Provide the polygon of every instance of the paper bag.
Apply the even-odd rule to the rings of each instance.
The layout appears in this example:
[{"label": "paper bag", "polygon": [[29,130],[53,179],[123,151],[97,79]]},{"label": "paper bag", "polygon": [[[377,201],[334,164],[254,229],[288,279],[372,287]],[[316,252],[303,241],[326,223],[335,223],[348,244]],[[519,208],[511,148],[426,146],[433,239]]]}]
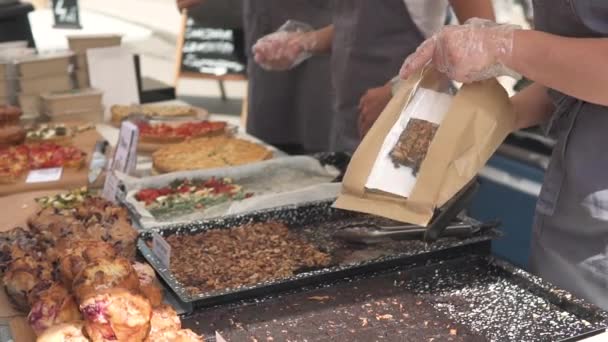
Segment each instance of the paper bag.
[{"label": "paper bag", "polygon": [[[454,96],[445,95],[447,79],[432,68],[426,68],[403,83],[355,152],[345,175],[341,193],[334,205],[338,208],[367,213],[426,227],[433,216],[435,209],[443,205],[467,184],[471,181],[514,127],[515,117],[507,93],[495,79],[463,86]],[[394,149],[395,134],[400,135],[404,124],[411,122],[413,117],[419,117],[434,121],[438,126],[418,169],[388,162]]]}]

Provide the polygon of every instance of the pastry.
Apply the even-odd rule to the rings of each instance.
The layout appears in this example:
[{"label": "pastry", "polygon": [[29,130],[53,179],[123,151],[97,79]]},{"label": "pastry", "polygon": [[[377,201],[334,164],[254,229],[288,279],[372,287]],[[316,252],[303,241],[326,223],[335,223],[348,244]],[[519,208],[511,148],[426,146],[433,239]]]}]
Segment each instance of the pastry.
[{"label": "pastry", "polygon": [[22,112],[20,108],[13,106],[0,106],[0,126],[9,125],[14,125],[19,123],[20,118],[22,114]]},{"label": "pastry", "polygon": [[65,323],[81,320],[82,318],[78,307],[72,295],[70,295],[67,289],[61,285],[56,283],[47,289],[38,294],[38,300],[33,304],[28,317],[28,321],[34,332],[38,335],[42,334],[45,330],[56,324]]},{"label": "pastry", "polygon": [[150,321],[152,313],[152,309],[149,301],[142,296],[131,292],[127,290],[115,288],[102,291],[90,294],[81,301],[80,309],[85,319],[85,329],[92,342],[118,341],[141,342],[146,338],[150,329]]},{"label": "pastry", "polygon": [[75,134],[76,130],[72,128],[67,127],[63,124],[42,124],[37,127],[28,131],[25,136],[26,140],[26,143],[41,143],[48,142],[53,143],[59,145],[71,145],[72,138]]},{"label": "pastry", "polygon": [[70,287],[73,282],[75,277],[90,263],[98,259],[103,259],[110,260],[116,257],[117,253],[112,246],[105,242],[97,240],[89,240],[71,241],[65,240],[60,247],[57,248],[57,254],[59,258],[58,268],[60,277],[63,283]]},{"label": "pastry", "polygon": [[195,139],[162,148],[153,153],[153,166],[156,171],[163,173],[173,172],[187,170],[192,170],[216,168],[241,165],[260,161],[268,159],[272,157],[272,152],[261,145],[245,140],[237,138],[222,136]]},{"label": "pastry", "polygon": [[174,143],[181,142],[188,139],[203,137],[208,137],[223,134],[226,132],[227,123],[223,122],[200,121],[198,122],[186,122],[179,124],[154,123],[142,122],[137,123],[139,130],[139,138],[141,143]]},{"label": "pastry", "polygon": [[161,305],[163,297],[162,289],[158,283],[154,270],[147,264],[142,263],[138,262],[134,262],[132,265],[138,277],[140,286],[141,293],[148,299],[153,307]]},{"label": "pastry", "polygon": [[16,125],[7,125],[3,126],[0,126],[0,147],[7,147],[11,145],[15,145],[20,144],[24,142],[26,135],[26,133],[22,126]]},{"label": "pastry", "polygon": [[52,280],[52,269],[50,264],[44,261],[40,261],[36,260],[30,256],[24,256],[11,262],[3,278],[5,289],[8,296],[11,301],[16,308],[22,311],[27,311],[29,308],[28,297],[31,291],[40,282]]},{"label": "pastry", "polygon": [[173,308],[167,305],[163,305],[153,309],[151,320],[150,337],[158,334],[164,331],[171,330],[177,330],[181,329],[181,322],[177,314]]},{"label": "pastry", "polygon": [[162,332],[150,337],[147,341],[152,342],[202,342],[204,341],[203,337],[198,335],[189,329],[182,329],[180,330],[167,330]]},{"label": "pastry", "polygon": [[86,336],[84,332],[84,324],[80,321],[75,322],[66,323],[55,325],[51,327],[38,336],[36,342],[89,342],[89,340]]},{"label": "pastry", "polygon": [[197,115],[197,111],[193,107],[185,106],[163,106],[159,105],[153,106],[145,106],[133,105],[129,106],[119,105],[115,105],[111,107],[111,119],[112,123],[118,125],[131,114],[137,114],[149,119],[160,117],[167,118],[190,117],[188,116],[194,117]]},{"label": "pastry", "polygon": [[139,190],[135,195],[136,200],[143,203],[148,211],[156,218],[168,218],[191,213],[195,211],[204,210],[208,208],[225,202],[241,200],[253,196],[253,194],[245,192],[242,186],[236,184],[229,178],[218,179],[214,178],[208,179],[179,179],[173,182],[168,186],[160,188],[147,188]]},{"label": "pastry", "polygon": [[395,165],[395,167],[402,165],[413,169],[415,175],[416,174],[426,156],[427,152],[434,137],[440,125],[431,122],[419,119],[411,118],[408,123],[405,130],[401,134],[397,143],[390,153],[390,157]]},{"label": "pastry", "polygon": [[106,289],[117,288],[139,292],[139,280],[137,274],[134,270],[129,260],[120,257],[111,259],[97,259],[86,265],[78,275],[74,279],[72,285],[72,289],[77,299],[81,301],[86,297]]}]

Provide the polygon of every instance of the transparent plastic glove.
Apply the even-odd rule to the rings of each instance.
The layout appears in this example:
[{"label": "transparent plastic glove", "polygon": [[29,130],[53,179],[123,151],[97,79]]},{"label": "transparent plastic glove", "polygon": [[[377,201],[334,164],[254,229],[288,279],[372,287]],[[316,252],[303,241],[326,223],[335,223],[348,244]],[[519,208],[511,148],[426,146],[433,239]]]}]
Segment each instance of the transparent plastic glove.
[{"label": "transparent plastic glove", "polygon": [[277,71],[286,70],[293,68],[312,56],[311,52],[317,44],[316,37],[309,33],[314,29],[309,25],[301,22],[289,20],[284,25],[280,27],[278,31],[263,37],[256,42],[252,49],[254,54],[255,61],[264,69]]},{"label": "transparent plastic glove", "polygon": [[468,83],[506,75],[516,77],[516,73],[505,66],[505,62],[512,57],[514,31],[520,29],[520,26],[498,24],[488,20],[474,18],[459,26],[446,26],[426,41],[411,55],[406,59],[399,75],[405,79],[426,65],[430,63],[439,71],[456,81]]}]

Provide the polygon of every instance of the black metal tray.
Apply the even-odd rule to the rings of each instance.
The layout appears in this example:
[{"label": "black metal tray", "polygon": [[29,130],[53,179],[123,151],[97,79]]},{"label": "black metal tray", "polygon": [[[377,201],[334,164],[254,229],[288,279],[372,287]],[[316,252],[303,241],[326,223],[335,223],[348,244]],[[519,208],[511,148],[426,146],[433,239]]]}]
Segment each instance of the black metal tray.
[{"label": "black metal tray", "polygon": [[[254,296],[260,296],[279,291],[296,288],[306,285],[343,278],[349,276],[393,267],[420,260],[426,260],[432,255],[439,252],[461,255],[477,250],[489,250],[490,245],[489,241],[500,234],[494,229],[484,230],[468,238],[443,238],[431,244],[420,241],[392,241],[370,246],[349,244],[333,237],[333,233],[340,227],[348,223],[357,222],[380,222],[384,224],[392,222],[385,219],[331,208],[332,202],[317,202],[302,205],[292,206],[238,215],[184,225],[177,225],[141,233],[138,243],[139,250],[147,260],[156,270],[169,287],[175,292],[181,301],[190,304],[190,311],[198,307],[220,304]],[[165,237],[177,234],[194,234],[211,229],[227,229],[249,223],[267,222],[280,221],[324,252],[329,253],[334,261],[331,267],[300,273],[290,277],[222,291],[194,294],[189,293],[160,262],[146,243],[152,239],[152,231],[156,231]],[[476,221],[466,218],[460,219],[473,225]]]},{"label": "black metal tray", "polygon": [[[450,340],[455,341],[515,341],[520,342],[551,341],[578,341],[604,331],[608,325],[608,313],[575,297],[504,261],[480,253],[454,258],[441,258],[374,273],[370,273],[339,282],[330,283],[266,297],[253,301],[247,301],[201,310],[183,319],[183,325],[211,338],[216,330],[229,341],[255,340],[362,341],[376,340],[379,335],[383,341],[427,341],[431,336],[436,341]],[[454,336],[447,335],[450,328],[457,332]],[[432,334],[443,333],[444,338]]]}]

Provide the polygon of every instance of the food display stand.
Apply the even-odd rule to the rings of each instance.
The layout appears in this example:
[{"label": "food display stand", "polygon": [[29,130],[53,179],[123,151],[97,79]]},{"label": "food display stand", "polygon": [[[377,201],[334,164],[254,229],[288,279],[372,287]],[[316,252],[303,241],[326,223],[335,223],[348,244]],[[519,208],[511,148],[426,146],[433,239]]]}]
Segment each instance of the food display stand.
[{"label": "food display stand", "polygon": [[[135,173],[122,177],[124,194],[131,193],[128,201],[124,196],[114,206],[101,205],[130,214],[137,233],[137,262],[151,266],[164,293],[163,300],[180,314],[182,328],[204,337],[205,341],[335,341],[579,341],[602,334],[608,325],[607,313],[491,254],[492,241],[501,236],[500,228],[459,214],[451,217],[439,239],[425,242],[420,230],[373,242],[353,242],[338,233],[347,227],[396,227],[399,223],[372,216],[332,208],[349,155],[341,154],[324,154],[308,157],[290,157],[240,130],[235,136],[268,148],[274,159],[244,166],[228,166],[222,169],[198,170],[166,175],[154,175],[152,153],[138,153]],[[81,182],[48,184],[42,188],[4,190],[0,185],[0,207],[11,214],[0,217],[1,231],[33,225],[29,218],[40,211],[38,198],[64,192],[88,183],[88,173],[95,143],[105,138],[114,149],[120,133],[117,127],[103,123],[85,134],[91,135],[75,143],[88,155]],[[142,213],[137,211],[138,191],[155,185],[160,189],[151,201],[173,196],[177,199],[218,190],[218,185],[239,191],[240,209],[225,209],[214,215],[194,215],[192,219],[158,224],[139,224]],[[28,342],[36,340],[25,312],[16,310],[3,290],[0,296],[1,318],[6,327],[0,334],[11,332],[14,342]],[[314,182],[297,183],[280,171],[287,164],[298,178],[298,166],[316,177]],[[239,127],[238,117],[210,114],[207,119]],[[264,192],[254,189],[248,198],[248,187],[257,182],[256,173],[264,173]],[[203,255],[197,260],[196,246],[206,244],[215,261]],[[163,255],[158,249],[163,242],[171,252]],[[172,101],[159,104],[185,106],[184,102]],[[277,176],[276,189],[267,178]],[[272,173],[263,165],[274,165]],[[247,268],[265,270],[259,274]],[[235,199],[223,196],[222,202]],[[449,206],[437,213],[448,212]]]}]

